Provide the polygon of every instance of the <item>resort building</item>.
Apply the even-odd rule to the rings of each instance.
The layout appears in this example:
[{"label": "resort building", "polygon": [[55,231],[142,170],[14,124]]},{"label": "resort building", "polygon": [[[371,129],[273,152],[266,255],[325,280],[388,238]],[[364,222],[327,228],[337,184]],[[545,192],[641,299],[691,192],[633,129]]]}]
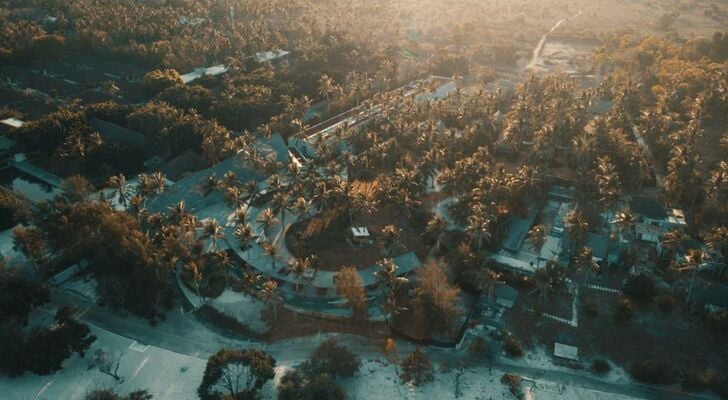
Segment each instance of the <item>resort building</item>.
[{"label": "resort building", "polygon": [[635,197],[630,202],[630,208],[634,214],[638,217],[638,221],[635,226],[636,238],[643,241],[656,244],[659,242],[663,234],[673,229],[685,229],[687,225],[683,210],[666,208],[658,201],[654,199],[646,197]]}]

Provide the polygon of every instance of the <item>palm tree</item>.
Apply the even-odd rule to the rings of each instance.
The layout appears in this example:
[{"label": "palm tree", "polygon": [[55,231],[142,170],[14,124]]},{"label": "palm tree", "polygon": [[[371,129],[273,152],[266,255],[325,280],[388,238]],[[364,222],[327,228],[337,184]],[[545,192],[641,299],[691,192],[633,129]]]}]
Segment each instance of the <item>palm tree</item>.
[{"label": "palm tree", "polygon": [[534,291],[538,292],[540,301],[545,301],[553,289],[553,283],[551,277],[546,268],[541,268],[536,270],[534,274],[531,278],[534,284]]},{"label": "palm tree", "polygon": [[167,214],[168,218],[176,223],[178,223],[183,220],[186,215],[187,215],[185,209],[185,203],[183,199],[173,206],[169,206]]},{"label": "palm tree", "polygon": [[282,228],[284,231],[286,226],[285,222],[286,212],[288,208],[289,204],[288,203],[288,199],[287,195],[283,192],[279,190],[277,191],[272,200],[272,204],[273,208],[272,209],[276,214],[280,216]]},{"label": "palm tree", "polygon": [[257,295],[257,291],[264,279],[261,275],[256,273],[249,269],[243,271],[243,276],[239,283],[242,292],[251,297],[255,299]]},{"label": "palm tree", "polygon": [[432,152],[428,152],[423,156],[422,160],[417,167],[419,176],[421,176],[424,181],[424,186],[434,188],[435,184],[435,180],[437,173],[437,160],[435,159],[436,155]]},{"label": "palm tree", "polygon": [[269,208],[265,208],[267,209],[263,210],[256,220],[259,226],[263,228],[264,235],[266,240],[270,241],[270,229],[274,226],[279,223],[278,219],[276,217],[274,212]]},{"label": "palm tree", "polygon": [[685,238],[682,232],[676,228],[665,233],[662,238],[660,244],[661,252],[661,256],[663,260],[672,260],[674,257],[676,251],[684,244]]},{"label": "palm tree", "polygon": [[260,131],[263,137],[265,138],[269,138],[271,137],[273,133],[273,129],[270,124],[266,123],[265,123],[260,126]]},{"label": "palm tree", "polygon": [[270,307],[273,313],[274,321],[277,321],[277,314],[278,308],[283,301],[283,299],[278,292],[278,283],[274,280],[268,280],[263,282],[258,292],[258,297],[264,302],[265,306]]},{"label": "palm tree", "polygon": [[535,225],[528,232],[526,240],[529,244],[531,248],[535,250],[537,254],[540,254],[542,248],[546,242],[547,236],[546,227],[543,225]]},{"label": "palm tree", "polygon": [[[705,236],[706,243],[710,250],[717,253],[721,257],[722,261],[721,266],[725,266],[728,261],[728,227],[724,226],[713,227],[711,232]],[[722,268],[715,272],[718,276],[722,275]]]},{"label": "palm tree", "polygon": [[457,173],[452,169],[447,168],[441,172],[437,179],[438,184],[441,186],[442,191],[449,194],[452,201],[454,201],[459,190],[459,181]]},{"label": "palm tree", "polygon": [[476,251],[480,251],[484,241],[490,242],[492,235],[490,231],[490,219],[480,213],[476,213],[468,217],[465,232],[468,237],[476,246]]},{"label": "palm tree", "polygon": [[197,262],[193,260],[189,262],[184,265],[184,269],[191,277],[193,281],[195,287],[196,293],[201,303],[204,303],[204,299],[201,295],[199,284],[202,279],[202,274],[199,267]]},{"label": "palm tree", "polygon": [[385,258],[377,262],[378,270],[374,272],[375,277],[378,282],[390,292],[395,292],[404,284],[408,282],[408,278],[397,276],[398,267],[392,258]]},{"label": "palm tree", "polygon": [[674,147],[672,153],[672,157],[668,163],[667,168],[667,172],[663,184],[663,193],[666,200],[671,204],[678,204],[686,207],[692,211],[700,191],[702,176],[700,170],[701,161],[695,147],[685,144]]},{"label": "palm tree", "polygon": [[267,182],[269,190],[267,191],[272,192],[276,192],[280,190],[283,186],[283,182],[280,175],[276,173],[273,173],[268,177]]},{"label": "palm tree", "polygon": [[291,209],[297,213],[299,220],[303,220],[307,216],[310,206],[310,202],[305,198],[301,196],[296,198],[291,205]]},{"label": "palm tree", "polygon": [[224,199],[226,203],[230,206],[235,207],[240,207],[243,201],[243,193],[241,189],[235,186],[229,186],[225,191],[224,195]]},{"label": "palm tree", "polygon": [[127,212],[131,215],[137,216],[140,219],[146,215],[146,208],[144,207],[145,199],[142,195],[138,194],[129,199],[129,203],[127,207]]},{"label": "palm tree", "polygon": [[423,204],[417,199],[406,189],[402,189],[397,191],[392,199],[396,202],[397,206],[396,211],[397,215],[406,220],[404,221],[409,221],[412,217],[416,210]]},{"label": "palm tree", "polygon": [[238,225],[235,231],[235,236],[239,243],[240,248],[246,252],[249,257],[249,251],[252,247],[253,244],[258,237],[254,233],[253,229],[250,225],[246,223],[247,224]]},{"label": "palm tree", "polygon": [[401,313],[408,309],[400,304],[400,300],[397,293],[393,292],[388,292],[385,297],[381,305],[382,309],[384,312],[387,323],[391,325],[392,318]]},{"label": "palm tree", "polygon": [[165,176],[162,172],[153,172],[149,177],[149,183],[152,190],[154,194],[162,193],[166,188],[167,184],[167,180]]},{"label": "palm tree", "polygon": [[254,180],[249,180],[251,181],[246,182],[244,186],[244,190],[248,197],[250,202],[252,203],[255,199],[259,192],[259,186],[258,182]]},{"label": "palm tree", "polygon": [[111,176],[108,181],[108,185],[112,187],[112,197],[118,195],[118,203],[123,206],[126,207],[128,199],[128,187],[125,175],[121,174],[116,176]]},{"label": "palm tree", "polygon": [[692,271],[691,277],[686,294],[686,299],[689,300],[693,289],[694,283],[696,276],[705,260],[707,260],[708,256],[705,252],[699,249],[689,249],[684,256],[685,260],[684,264],[677,269],[681,272],[688,271]]},{"label": "palm tree", "polygon": [[543,180],[542,172],[538,167],[527,165],[519,167],[516,175],[525,192],[526,199],[540,198]]},{"label": "palm tree", "polygon": [[338,90],[337,87],[332,78],[325,74],[321,76],[318,82],[318,86],[317,90],[320,95],[325,97],[327,104],[327,113],[330,109],[330,95]]},{"label": "palm tree", "polygon": [[637,221],[637,217],[632,213],[631,209],[625,208],[615,214],[613,222],[617,229],[617,232],[621,235],[626,236],[626,239],[629,240],[633,237],[634,228]]},{"label": "palm tree", "polygon": [[203,228],[202,240],[211,240],[211,248],[218,252],[219,249],[218,240],[225,238],[224,229],[214,218],[210,218],[204,221]]},{"label": "palm tree", "polygon": [[117,96],[121,90],[115,83],[115,82],[111,80],[103,83],[103,91],[107,94],[113,98]]},{"label": "palm tree", "polygon": [[291,124],[293,127],[297,127],[297,137],[301,137],[303,133],[305,125],[304,121],[298,118],[295,118],[291,120]]},{"label": "palm tree", "polygon": [[[719,201],[728,198],[728,161],[721,161],[716,168],[712,170],[708,179],[705,190],[707,195],[714,198]],[[724,135],[725,141],[728,145],[728,135]]]},{"label": "palm tree", "polygon": [[300,288],[300,281],[304,279],[310,283],[309,279],[306,276],[307,272],[316,264],[316,256],[312,255],[305,258],[304,259],[296,258],[291,266],[289,266],[289,271],[293,272],[297,277],[297,281],[296,286]]},{"label": "palm tree", "polygon": [[584,247],[580,250],[579,250],[574,258],[574,265],[577,271],[583,271],[584,275],[582,286],[586,286],[591,272],[595,272],[599,270],[599,265],[594,261],[593,256],[592,249],[588,247]]},{"label": "palm tree", "polygon": [[565,227],[568,234],[572,241],[572,251],[581,245],[586,238],[589,229],[589,225],[582,212],[573,210],[566,214],[564,221]]},{"label": "palm tree", "polygon": [[248,219],[249,209],[248,207],[240,207],[235,210],[233,218],[236,225],[243,225],[248,223]]},{"label": "palm tree", "polygon": [[486,294],[488,299],[492,298],[496,287],[499,281],[501,274],[497,272],[490,268],[484,268],[478,275],[478,280],[477,285],[479,290]]},{"label": "palm tree", "polygon": [[[44,234],[40,229],[33,227],[29,227],[19,226],[13,230],[13,249],[23,253],[32,264],[38,277],[42,276],[42,270],[41,266],[48,262],[50,258],[48,254],[48,244]],[[4,265],[4,263],[0,265],[0,272]]]},{"label": "palm tree", "polygon": [[275,270],[275,262],[277,254],[277,248],[272,244],[268,242],[264,242],[261,246],[264,250],[267,256],[270,257],[271,261],[271,271],[274,272]]},{"label": "palm tree", "polygon": [[226,251],[221,251],[215,252],[215,262],[216,266],[220,268],[223,272],[225,279],[226,285],[228,288],[230,284],[229,281],[228,269],[233,267],[236,265],[233,260]]},{"label": "palm tree", "polygon": [[435,248],[438,249],[440,248],[440,239],[442,234],[447,228],[448,224],[444,217],[440,215],[436,214],[428,221],[426,228],[426,234],[430,235],[436,239]]},{"label": "palm tree", "polygon": [[213,174],[206,177],[203,183],[201,188],[203,197],[205,197],[214,191],[221,189],[222,181],[217,178],[214,174]]},{"label": "palm tree", "polygon": [[399,248],[401,245],[401,230],[393,225],[388,225],[383,228],[381,232],[380,239],[385,254],[389,256],[393,253],[395,249]]},{"label": "palm tree", "polygon": [[615,206],[619,198],[621,188],[620,185],[619,177],[616,171],[616,168],[609,157],[605,156],[597,159],[596,173],[597,189],[600,197],[599,201],[602,205],[604,209],[608,211]]},{"label": "palm tree", "polygon": [[332,205],[332,198],[331,193],[325,180],[318,180],[313,183],[312,191],[312,195],[310,201],[311,206],[316,210],[321,211],[328,208]]}]

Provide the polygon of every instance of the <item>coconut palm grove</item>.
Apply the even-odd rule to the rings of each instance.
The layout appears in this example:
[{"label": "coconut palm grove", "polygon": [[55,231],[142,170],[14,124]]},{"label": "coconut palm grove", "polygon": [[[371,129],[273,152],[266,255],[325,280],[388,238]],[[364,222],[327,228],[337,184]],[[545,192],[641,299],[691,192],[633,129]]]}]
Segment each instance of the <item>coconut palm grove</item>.
[{"label": "coconut palm grove", "polygon": [[540,399],[547,400],[728,399],[728,2],[721,0],[0,0],[0,398],[10,400],[251,400]]}]

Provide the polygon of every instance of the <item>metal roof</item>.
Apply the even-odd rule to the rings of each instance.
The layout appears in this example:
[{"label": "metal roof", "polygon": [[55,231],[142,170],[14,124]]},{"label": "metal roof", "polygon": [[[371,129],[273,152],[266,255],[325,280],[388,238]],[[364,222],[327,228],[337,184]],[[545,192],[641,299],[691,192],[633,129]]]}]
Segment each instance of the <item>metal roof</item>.
[{"label": "metal roof", "polygon": [[519,294],[518,290],[512,287],[505,284],[498,284],[495,290],[495,297],[515,302],[517,299]]},{"label": "metal roof", "polygon": [[351,230],[354,237],[368,237],[371,235],[366,227],[352,227]]},{"label": "metal roof", "polygon": [[25,123],[25,122],[15,118],[9,118],[1,120],[0,119],[0,123],[7,126],[14,128],[18,128],[22,127]]},{"label": "metal roof", "polygon": [[578,353],[578,349],[577,347],[564,344],[555,341],[554,346],[554,355],[557,357],[563,358],[571,360],[579,360]]}]

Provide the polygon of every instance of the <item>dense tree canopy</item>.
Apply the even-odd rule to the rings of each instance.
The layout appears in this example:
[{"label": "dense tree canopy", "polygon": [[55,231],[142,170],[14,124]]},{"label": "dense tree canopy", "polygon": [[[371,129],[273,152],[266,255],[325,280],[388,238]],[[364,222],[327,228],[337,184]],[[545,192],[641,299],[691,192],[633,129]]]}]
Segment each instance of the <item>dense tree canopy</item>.
[{"label": "dense tree canopy", "polygon": [[253,349],[240,351],[236,350],[223,349],[209,358],[198,393],[202,400],[220,400],[233,398],[240,399],[253,399],[257,398],[256,392],[269,380],[273,378],[274,374],[275,360],[261,350]]}]

